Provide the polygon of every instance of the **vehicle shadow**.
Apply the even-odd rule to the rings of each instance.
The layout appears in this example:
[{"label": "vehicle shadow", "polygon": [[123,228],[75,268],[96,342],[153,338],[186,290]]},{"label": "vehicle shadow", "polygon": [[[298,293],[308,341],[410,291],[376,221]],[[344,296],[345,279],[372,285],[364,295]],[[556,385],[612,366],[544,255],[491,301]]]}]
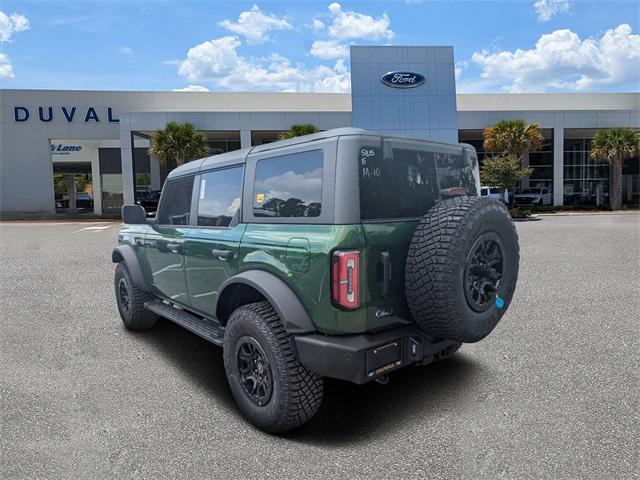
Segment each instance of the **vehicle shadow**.
[{"label": "vehicle shadow", "polygon": [[185,329],[166,319],[160,318],[156,326],[152,329],[144,333],[145,341],[152,347],[161,352],[163,358],[175,365],[191,381],[200,387],[206,389],[206,393],[211,396],[212,400],[221,405],[232,412],[237,412],[234,400],[228,387],[221,348],[214,345]]},{"label": "vehicle shadow", "polygon": [[407,422],[426,422],[441,408],[455,408],[458,399],[468,391],[469,385],[477,375],[482,366],[474,362],[461,351],[450,359],[425,366],[409,366],[391,374],[387,385],[380,385],[374,382],[360,386],[346,382],[330,379],[325,381],[325,386],[323,402],[319,412],[310,422],[295,430],[286,434],[286,438],[303,443],[331,446],[356,443],[381,436],[406,426]]},{"label": "vehicle shadow", "polygon": [[[429,417],[446,404],[446,408],[452,408],[452,402],[467,390],[482,366],[464,355],[463,349],[451,359],[421,367],[407,367],[391,374],[389,384],[382,385],[372,382],[362,386],[331,379],[325,380],[323,403],[317,415],[306,424],[296,430],[281,435],[281,437],[296,442],[332,446],[356,443],[403,427],[407,421],[428,421]],[[155,328],[144,334],[147,341],[194,382],[207,390],[213,401],[222,406],[232,415],[241,418],[227,384],[221,349],[165,319],[161,319]]]}]

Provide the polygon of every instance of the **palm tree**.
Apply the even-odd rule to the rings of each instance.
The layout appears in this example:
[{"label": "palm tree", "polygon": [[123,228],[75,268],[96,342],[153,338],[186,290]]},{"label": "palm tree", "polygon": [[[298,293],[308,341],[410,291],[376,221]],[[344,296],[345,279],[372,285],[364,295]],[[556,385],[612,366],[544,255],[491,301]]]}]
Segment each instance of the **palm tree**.
[{"label": "palm tree", "polygon": [[290,130],[286,131],[280,133],[278,137],[279,140],[289,139],[300,136],[311,134],[318,132],[318,128],[311,124],[297,124],[291,126]]},{"label": "palm tree", "polygon": [[[512,209],[514,205],[514,190],[521,179],[531,174],[532,168],[522,168],[522,160],[532,151],[538,150],[542,145],[544,138],[537,123],[528,124],[522,119],[509,120],[505,119],[497,122],[483,131],[483,147],[486,152],[493,152],[493,165],[486,158],[482,165],[483,181],[490,182],[489,177],[496,181],[496,176],[504,180],[496,185],[501,188],[503,194],[505,189],[509,189],[509,204]],[[517,177],[519,179],[513,184],[512,180]]]},{"label": "palm tree", "polygon": [[168,122],[163,130],[160,130],[153,133],[149,150],[149,154],[157,158],[162,164],[166,165],[170,159],[175,159],[177,166],[179,166],[190,160],[203,157],[209,153],[209,150],[206,138],[196,130],[194,125],[190,123],[172,122]]},{"label": "palm tree", "polygon": [[590,154],[591,158],[608,162],[613,167],[612,186],[612,191],[610,195],[610,206],[612,210],[617,210],[621,208],[622,200],[622,173],[623,161],[640,155],[640,134],[628,128],[622,127],[618,127],[607,130],[600,131],[592,141]]},{"label": "palm tree", "polygon": [[539,125],[535,123],[527,124],[523,119],[516,119],[514,120],[501,120],[492,126],[485,129],[483,134],[485,151],[498,153],[504,155],[515,157],[521,162],[528,153],[539,149],[542,145],[544,138],[539,129]]}]

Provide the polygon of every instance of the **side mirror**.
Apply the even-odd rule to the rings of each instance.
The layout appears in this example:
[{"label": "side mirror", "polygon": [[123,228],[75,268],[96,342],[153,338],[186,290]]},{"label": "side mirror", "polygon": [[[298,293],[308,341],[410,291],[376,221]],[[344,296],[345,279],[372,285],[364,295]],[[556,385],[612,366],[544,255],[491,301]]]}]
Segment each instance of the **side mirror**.
[{"label": "side mirror", "polygon": [[142,206],[130,204],[131,205],[123,205],[121,210],[122,218],[124,224],[146,224],[146,214],[145,210]]}]

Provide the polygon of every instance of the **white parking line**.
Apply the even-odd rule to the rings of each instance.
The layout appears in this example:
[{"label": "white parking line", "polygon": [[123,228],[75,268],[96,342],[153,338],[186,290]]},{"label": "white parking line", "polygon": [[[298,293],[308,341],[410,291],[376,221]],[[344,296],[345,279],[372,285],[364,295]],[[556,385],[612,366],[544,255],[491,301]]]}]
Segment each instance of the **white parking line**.
[{"label": "white parking line", "polygon": [[94,232],[106,230],[112,226],[112,224],[109,224],[105,226],[91,226],[80,229],[72,232],[73,233],[78,233],[84,231],[94,231]]}]

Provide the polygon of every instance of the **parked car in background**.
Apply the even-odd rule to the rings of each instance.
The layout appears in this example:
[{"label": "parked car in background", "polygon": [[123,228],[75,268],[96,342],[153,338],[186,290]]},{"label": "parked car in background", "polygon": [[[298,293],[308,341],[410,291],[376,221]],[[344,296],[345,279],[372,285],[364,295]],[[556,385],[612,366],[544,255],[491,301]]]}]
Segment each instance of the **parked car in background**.
[{"label": "parked car in background", "polygon": [[161,192],[156,190],[143,191],[136,191],[136,204],[142,206],[148,212],[153,212],[157,211],[159,201]]},{"label": "parked car in background", "polygon": [[76,196],[76,205],[78,209],[93,209],[93,198],[91,194],[87,192],[78,192]]},{"label": "parked car in background", "polygon": [[500,189],[497,187],[481,187],[481,196],[483,197],[490,198],[501,201],[506,204],[509,202],[509,193],[506,189],[503,195],[500,193]]},{"label": "parked car in background", "polygon": [[552,195],[549,189],[545,187],[532,187],[528,188],[524,188],[514,195],[515,205],[535,205],[539,206],[546,205],[552,205]]}]

